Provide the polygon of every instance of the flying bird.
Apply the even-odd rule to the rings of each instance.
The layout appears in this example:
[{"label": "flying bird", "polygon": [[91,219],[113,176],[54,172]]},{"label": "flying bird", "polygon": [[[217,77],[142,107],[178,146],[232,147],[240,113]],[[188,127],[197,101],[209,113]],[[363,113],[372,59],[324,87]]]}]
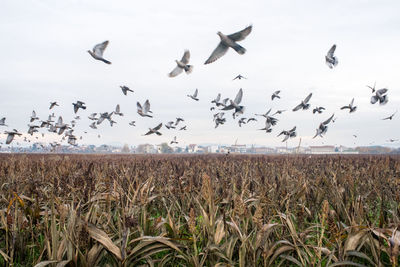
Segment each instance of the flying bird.
[{"label": "flying bird", "polygon": [[182,127],[178,130],[187,130],[187,126],[186,125]]},{"label": "flying bird", "polygon": [[388,90],[387,88],[381,88],[383,89],[376,90],[375,95],[374,94],[371,98],[371,104],[376,104],[374,103],[379,102],[380,105],[385,105],[388,101],[388,95],[386,94]]},{"label": "flying bird", "polygon": [[375,82],[373,87],[372,87],[368,85],[366,86],[371,89],[372,93],[373,93],[377,90],[375,89],[376,85],[376,82]]},{"label": "flying bird", "polygon": [[153,128],[149,128],[149,131],[144,135],[147,135],[156,134],[160,136],[161,135],[162,135],[159,131],[162,126],[162,123],[160,123],[160,124]]},{"label": "flying bird", "polygon": [[130,87],[124,86],[120,86],[121,89],[124,95],[128,95],[127,94],[128,91],[133,93],[134,91],[129,88]]},{"label": "flying bird", "polygon": [[176,118],[175,126],[177,126],[179,123],[184,121],[184,119],[182,118],[178,118],[180,117]]},{"label": "flying bird", "polygon": [[97,114],[98,113],[93,113],[89,116],[87,117],[91,120],[98,120],[97,116],[96,118]]},{"label": "flying bird", "polygon": [[323,107],[317,107],[313,109],[313,114],[317,113],[321,114],[323,111],[324,110],[326,109]]},{"label": "flying bird", "polygon": [[392,120],[394,116],[397,112],[398,111],[395,112],[388,117],[381,119],[384,120]]},{"label": "flying bird", "polygon": [[93,122],[88,126],[93,129],[97,129],[96,122]]},{"label": "flying bird", "polygon": [[174,129],[177,127],[174,126],[174,122],[172,121],[170,121],[166,123],[165,126],[167,129],[172,129],[170,128]]},{"label": "flying bird", "polygon": [[341,110],[348,109],[349,109],[349,113],[352,113],[356,111],[357,107],[357,106],[352,105],[354,104],[354,98],[353,98],[350,103],[349,105],[341,107]]},{"label": "flying bird", "polygon": [[193,68],[193,66],[192,65],[188,65],[190,58],[190,54],[189,50],[185,50],[184,54],[181,60],[180,61],[176,60],[175,61],[177,65],[168,75],[170,77],[175,77],[181,73],[185,70],[186,74],[190,74],[192,72]]},{"label": "flying bird", "polygon": [[243,79],[247,79],[247,78],[243,76],[240,74],[236,76],[233,80],[239,79],[239,80]]},{"label": "flying bird", "polygon": [[4,117],[0,119],[0,126],[9,126],[5,124],[5,122],[6,118]]},{"label": "flying bird", "polygon": [[120,112],[120,105],[118,104],[117,103],[116,108],[114,114],[119,116],[123,116],[123,113]]},{"label": "flying bird", "polygon": [[23,134],[19,133],[16,129],[13,129],[13,131],[5,131],[5,134],[7,134],[6,144],[8,145],[9,144],[12,142],[15,136],[16,135],[20,136]]},{"label": "flying bird", "polygon": [[138,101],[137,104],[137,112],[140,116],[144,117],[148,117],[152,118],[154,116],[152,116],[147,113],[153,113],[150,110],[150,104],[149,100],[146,100],[144,104],[143,103],[143,108],[142,106]]},{"label": "flying bird", "polygon": [[103,63],[111,64],[111,62],[103,58],[103,55],[104,51],[107,47],[109,43],[109,41],[107,40],[102,43],[98,44],[93,47],[92,51],[90,50],[87,51],[94,59],[99,60],[105,62]]},{"label": "flying bird", "polygon": [[334,44],[330,49],[325,57],[326,63],[330,69],[337,66],[338,62],[338,58],[334,55],[334,53],[336,49],[336,44]]},{"label": "flying bird", "polygon": [[292,110],[293,112],[297,111],[301,109],[306,110],[310,107],[310,103],[309,105],[308,103],[312,96],[312,93],[310,93],[303,101]]},{"label": "flying bird", "polygon": [[219,36],[221,40],[219,44],[218,45],[204,64],[208,64],[213,62],[225,55],[229,48],[229,47],[233,48],[236,52],[242,55],[246,52],[246,49],[238,44],[236,43],[243,40],[251,33],[252,29],[252,24],[244,29],[238,32],[228,35],[224,35],[223,33],[219,32],[217,33]]},{"label": "flying bird", "polygon": [[245,109],[245,107],[241,105],[239,105],[242,99],[243,93],[242,87],[237,94],[234,100],[230,100],[230,105],[226,106],[220,110],[230,110],[234,109],[235,110],[233,114],[233,118],[235,118],[235,116],[239,114],[243,114]]},{"label": "flying bird", "polygon": [[318,128],[316,129],[316,133],[314,137],[313,138],[313,139],[318,136],[323,137],[323,135],[325,135],[328,129],[328,125],[332,120],[334,116],[334,114],[332,114],[332,116],[328,118],[328,119],[321,123],[320,124]]},{"label": "flying bird", "polygon": [[285,136],[283,140],[281,141],[283,142],[287,141],[289,138],[293,138],[297,136],[296,130],[296,126],[295,125],[292,129],[288,130],[289,131],[284,130],[277,136],[280,137],[278,136],[283,135]]},{"label": "flying bird", "polygon": [[137,126],[135,124],[136,122],[135,121],[131,121],[130,123],[129,121],[129,125],[133,126]]},{"label": "flying bird", "polygon": [[177,139],[175,135],[174,139],[170,142],[171,146],[173,144],[178,144],[177,140],[176,142]]},{"label": "flying bird", "polygon": [[199,100],[197,97],[198,93],[198,91],[197,87],[193,95],[186,95],[196,101],[200,101]]},{"label": "flying bird", "polygon": [[86,108],[85,103],[81,101],[77,101],[76,103],[72,103],[72,104],[74,107],[74,113],[77,113],[79,109],[80,108],[85,110]]},{"label": "flying bird", "polygon": [[279,93],[282,91],[278,90],[274,92],[271,96],[271,99],[273,102],[274,98],[279,98],[280,99]]},{"label": "flying bird", "polygon": [[246,118],[244,117],[240,118],[238,121],[239,127],[243,126],[242,125],[242,124],[246,124]]},{"label": "flying bird", "polygon": [[33,122],[35,120],[39,120],[39,119],[36,115],[36,113],[33,109],[32,114],[30,120],[30,122]]},{"label": "flying bird", "polygon": [[49,109],[50,111],[53,107],[58,106],[59,106],[57,102],[56,101],[54,102],[50,102],[50,106]]}]

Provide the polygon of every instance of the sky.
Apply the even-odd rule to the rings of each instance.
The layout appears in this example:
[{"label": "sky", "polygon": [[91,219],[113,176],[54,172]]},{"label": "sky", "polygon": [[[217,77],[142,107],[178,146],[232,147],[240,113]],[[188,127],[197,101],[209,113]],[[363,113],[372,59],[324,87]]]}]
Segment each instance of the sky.
[{"label": "sky", "polygon": [[[61,105],[51,111],[68,122],[75,116],[72,103],[78,100],[85,102],[88,109],[77,111],[81,118],[75,128],[75,135],[84,137],[77,144],[124,144],[135,145],[143,143],[157,144],[171,141],[175,135],[181,147],[190,143],[204,144],[253,144],[267,146],[283,146],[279,132],[297,126],[298,137],[288,140],[288,146],[306,145],[341,145],[350,146],[375,145],[400,146],[399,142],[390,143],[386,140],[400,138],[400,113],[391,121],[380,120],[400,109],[399,77],[400,63],[400,30],[400,1],[264,1],[177,1],[109,1],[3,0],[0,12],[0,27],[2,59],[0,65],[0,117],[5,117],[8,127],[0,126],[2,131],[16,129],[26,133],[32,109],[42,119],[48,119],[50,101],[56,101]],[[215,129],[210,101],[221,92],[223,98],[234,98],[240,88],[244,88],[242,103],[246,108],[244,117],[254,117],[254,113],[265,113],[269,108],[289,110],[276,117],[280,120],[271,133],[256,130],[265,127],[262,118],[241,127],[234,121],[230,112],[226,112],[227,122]],[[222,58],[208,65],[203,64],[219,42],[218,31],[228,34],[241,30],[253,24],[253,32],[240,43],[248,51],[242,56],[231,49]],[[95,130],[88,127],[91,121],[86,117],[95,112],[112,112],[119,103],[124,117],[113,116],[116,123],[112,128],[106,120]],[[188,131],[161,129],[163,136],[142,136],[149,128],[183,116]],[[172,78],[166,76],[176,65],[175,60],[180,59],[186,48],[191,52],[190,64],[194,66],[193,72]],[[375,83],[378,88],[388,88],[389,102],[383,106],[370,104],[371,91],[366,86]],[[110,42],[103,56],[113,63],[108,65],[94,59],[86,52],[96,44],[106,40]],[[146,99],[150,100],[154,118],[142,118],[136,112],[136,101],[143,103]],[[336,123],[331,123],[325,137],[312,139],[319,124],[335,113]],[[333,44],[337,44],[336,55],[340,61],[336,68],[330,70],[325,63],[325,55]],[[308,111],[290,111],[309,94],[313,93]],[[354,114],[339,109],[348,104],[353,97],[358,108]],[[46,137],[38,139],[47,142],[60,140],[60,136],[42,130]],[[119,85],[129,86],[135,92],[124,97]],[[314,106],[323,106],[327,111],[317,115],[311,113]],[[199,91],[199,102],[186,97],[194,92],[197,87]],[[281,90],[281,99],[270,100],[274,90]],[[239,73],[248,78],[232,81]],[[131,120],[136,120],[136,128],[128,125]],[[0,141],[4,143],[5,135],[1,134]],[[22,137],[15,139],[22,143]]]}]

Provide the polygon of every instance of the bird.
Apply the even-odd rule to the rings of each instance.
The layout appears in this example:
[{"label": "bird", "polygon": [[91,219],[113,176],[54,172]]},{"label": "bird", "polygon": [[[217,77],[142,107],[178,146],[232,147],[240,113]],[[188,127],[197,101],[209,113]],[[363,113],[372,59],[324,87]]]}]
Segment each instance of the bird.
[{"label": "bird", "polygon": [[210,111],[216,110],[215,109],[215,107],[210,107]]},{"label": "bird", "polygon": [[242,99],[243,93],[243,91],[241,87],[237,94],[234,100],[230,100],[230,105],[226,106],[220,110],[230,110],[234,109],[235,110],[233,114],[233,118],[235,118],[235,115],[239,114],[243,114],[246,107],[239,105]]},{"label": "bird", "polygon": [[217,113],[213,115],[214,119],[213,119],[215,123],[215,128],[216,128],[220,125],[224,124],[226,121],[225,117],[224,119],[223,117],[225,113],[224,112],[221,112]]},{"label": "bird", "polygon": [[204,64],[208,64],[213,62],[225,55],[229,48],[229,47],[233,48],[236,52],[242,55],[246,53],[246,49],[238,44],[236,43],[243,40],[251,33],[252,29],[252,24],[244,29],[238,32],[228,35],[224,35],[223,33],[219,32],[217,33],[221,39],[219,44],[218,45]]},{"label": "bird", "polygon": [[265,123],[265,127],[261,129],[258,130],[263,130],[267,132],[265,133],[270,133],[272,130],[272,124],[267,121]]},{"label": "bird", "polygon": [[388,117],[381,119],[384,120],[392,120],[394,116],[397,112],[397,109],[396,112],[395,112]]},{"label": "bird", "polygon": [[240,118],[238,121],[239,127],[243,126],[242,125],[242,124],[246,124],[246,118],[244,117]]},{"label": "bird", "polygon": [[271,96],[271,99],[273,102],[274,98],[279,98],[280,99],[279,93],[282,91],[278,90],[274,92]]},{"label": "bird", "polygon": [[353,137],[355,138],[359,137],[357,135],[353,134]]},{"label": "bird", "polygon": [[142,106],[138,101],[137,104],[137,112],[140,116],[144,117],[148,117],[152,118],[154,116],[152,116],[147,113],[153,113],[150,110],[150,104],[149,100],[146,100],[144,104],[143,103],[143,108]]},{"label": "bird", "polygon": [[293,112],[297,111],[301,109],[306,110],[310,107],[310,103],[309,105],[308,103],[312,96],[312,93],[310,93],[303,101],[292,110]]},{"label": "bird", "polygon": [[123,116],[123,113],[120,112],[120,105],[118,104],[117,103],[114,114],[119,116]]},{"label": "bird", "polygon": [[167,129],[172,129],[170,128],[174,129],[177,127],[174,126],[174,122],[172,121],[170,121],[166,123],[165,126]]},{"label": "bird", "polygon": [[7,126],[5,127],[9,126],[5,124],[5,122],[6,118],[4,117],[0,119],[0,126]]},{"label": "bird", "polygon": [[74,119],[76,120],[80,120],[81,119],[79,115],[77,116],[75,116]]},{"label": "bird", "polygon": [[280,134],[279,133],[277,137],[279,137],[281,135],[285,135],[284,139],[281,141],[283,142],[287,141],[289,138],[293,138],[297,136],[296,130],[296,126],[295,125],[292,129],[288,130],[289,131],[283,130]]},{"label": "bird", "polygon": [[134,91],[129,88],[130,87],[124,86],[120,86],[121,89],[124,95],[128,95],[127,94],[128,91],[133,93]]},{"label": "bird", "polygon": [[390,139],[386,141],[390,142],[395,142],[400,140],[398,139]]},{"label": "bird", "polygon": [[350,103],[349,105],[341,107],[341,110],[348,109],[349,109],[349,113],[352,113],[356,111],[357,107],[357,106],[352,105],[354,104],[354,98],[353,98]]},{"label": "bird", "polygon": [[190,54],[189,50],[185,50],[184,54],[181,60],[180,61],[176,60],[175,61],[177,65],[168,75],[170,77],[175,77],[181,73],[182,73],[184,69],[186,74],[190,74],[192,72],[193,68],[193,66],[192,65],[188,65],[190,58]]},{"label": "bird", "polygon": [[72,103],[72,104],[74,107],[74,113],[77,113],[79,109],[80,108],[85,110],[86,108],[85,103],[81,101],[77,101],[76,103]]},{"label": "bird", "polygon": [[239,80],[243,79],[247,79],[247,78],[243,76],[240,74],[236,76],[233,80],[239,79]]},{"label": "bird", "polygon": [[257,119],[252,117],[247,119],[247,123],[249,123],[251,121],[257,121]]},{"label": "bird", "polygon": [[97,116],[96,118],[97,114],[98,113],[93,113],[89,116],[87,117],[91,120],[98,120]]},{"label": "bird", "polygon": [[264,114],[254,114],[257,116],[263,116],[266,120],[266,122],[272,126],[276,125],[276,124],[278,120],[278,119],[275,118],[271,116],[269,116],[269,112],[270,113],[272,109],[270,109]]},{"label": "bird", "polygon": [[135,124],[136,122],[135,121],[131,121],[130,123],[129,121],[129,125],[133,126],[137,126]]},{"label": "bird", "polygon": [[93,129],[97,129],[96,122],[93,122],[88,126]]},{"label": "bird", "polygon": [[326,109],[323,107],[317,107],[313,109],[313,114],[317,113],[321,114],[323,111],[324,110]]},{"label": "bird", "polygon": [[28,125],[29,128],[27,132],[28,134],[33,135],[33,133],[38,132],[37,128],[39,128],[39,126],[35,125]]},{"label": "bird", "polygon": [[372,93],[373,93],[377,90],[375,89],[376,85],[376,82],[374,82],[374,86],[372,87],[368,85],[366,86],[371,89]]},{"label": "bird", "polygon": [[313,138],[313,139],[318,136],[323,137],[323,135],[325,135],[328,129],[328,125],[332,120],[334,116],[334,114],[332,114],[332,116],[328,118],[328,119],[321,123],[320,124],[318,128],[316,129],[316,133],[314,137]]},{"label": "bird", "polygon": [[36,113],[33,109],[32,114],[30,120],[30,122],[33,122],[35,120],[39,120],[39,119],[36,115]]},{"label": "bird", "polygon": [[336,49],[336,44],[334,44],[329,50],[326,56],[325,57],[326,63],[330,69],[337,66],[338,62],[338,58],[334,55],[334,53]]},{"label": "bird", "polygon": [[178,117],[177,119],[176,117],[175,126],[176,126],[181,122],[185,121],[184,120],[183,118]]},{"label": "bird", "polygon": [[112,121],[112,117],[110,116],[112,116],[114,112],[109,113],[107,112],[103,112],[105,113],[100,113],[100,118],[98,119],[96,124],[98,125],[102,123],[105,119],[109,120],[109,121],[111,125],[112,126],[114,122]]},{"label": "bird", "polygon": [[374,103],[379,102],[380,105],[385,105],[388,101],[388,97],[386,93],[387,93],[388,89],[386,88],[381,88],[383,89],[376,90],[375,95],[374,94],[371,98],[371,104],[376,104]]},{"label": "bird", "polygon": [[174,139],[170,142],[171,146],[173,144],[178,144],[177,140],[176,142],[177,138],[175,135]]},{"label": "bird", "polygon": [[6,144],[8,145],[9,144],[12,142],[15,136],[16,135],[21,136],[22,134],[17,131],[19,130],[13,129],[13,131],[6,131],[3,133],[7,134]]},{"label": "bird", "polygon": [[54,102],[50,102],[50,106],[49,109],[50,111],[53,107],[58,106],[59,106],[57,102],[56,101]]},{"label": "bird", "polygon": [[156,134],[160,136],[161,135],[162,135],[159,131],[162,126],[162,123],[160,123],[160,124],[153,128],[149,128],[149,131],[144,135]]},{"label": "bird", "polygon": [[111,64],[111,62],[103,58],[103,55],[104,51],[107,47],[109,43],[108,39],[107,41],[101,42],[103,43],[98,44],[93,47],[92,51],[90,50],[87,51],[94,59],[102,61],[107,64]]},{"label": "bird", "polygon": [[218,104],[222,104],[220,103],[219,103],[221,96],[220,92],[215,99],[211,101],[211,103],[215,103],[218,107]]},{"label": "bird", "polygon": [[193,95],[187,95],[188,97],[196,101],[200,101],[199,100],[197,97],[198,93],[198,90],[197,87]]},{"label": "bird", "polygon": [[182,127],[178,130],[187,130],[187,126],[186,125]]}]

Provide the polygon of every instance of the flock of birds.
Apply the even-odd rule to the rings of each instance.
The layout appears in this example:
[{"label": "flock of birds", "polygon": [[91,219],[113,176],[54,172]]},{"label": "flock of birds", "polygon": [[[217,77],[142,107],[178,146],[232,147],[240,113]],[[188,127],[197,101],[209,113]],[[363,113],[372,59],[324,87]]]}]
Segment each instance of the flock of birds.
[{"label": "flock of birds", "polygon": [[[75,115],[81,110],[86,110],[86,104],[81,101],[77,101],[73,104],[74,119],[69,123],[65,123],[60,115],[56,122],[54,112],[48,116],[47,120],[40,120],[35,111],[33,111],[29,121],[27,133],[31,135],[39,131],[39,128],[45,128],[48,132],[55,133],[62,136],[60,142],[53,142],[49,144],[54,148],[59,146],[62,141],[66,140],[69,145],[77,146],[78,137],[74,133],[74,127],[81,116]],[[234,120],[238,117],[238,124],[240,128],[244,124],[257,121],[256,117],[243,117],[245,108],[241,103],[243,96],[243,90],[240,89],[234,99],[228,98],[221,99],[220,93],[211,103],[210,111],[219,111],[213,115],[213,120],[216,128],[226,122],[225,112],[229,111],[233,111],[232,116]],[[235,33],[228,35],[218,32],[220,39],[219,43],[204,64],[209,64],[214,62],[226,54],[230,47],[241,55],[246,54],[246,49],[237,43],[246,38],[252,31],[251,25],[244,29]],[[120,105],[117,104],[115,110],[110,112],[91,113],[88,117],[92,122],[88,127],[95,129],[106,120],[113,126],[116,122],[113,116],[125,116],[121,112]],[[174,78],[183,72],[190,74],[193,70],[193,65],[189,65],[190,57],[190,50],[185,50],[181,60],[176,60],[176,67],[167,75]],[[253,114],[256,116],[265,118],[265,127],[258,129],[268,133],[272,132],[273,127],[279,122],[276,117],[287,110],[278,110],[272,114],[272,109],[269,109],[265,114]],[[376,89],[376,84],[373,86],[368,86],[372,92],[370,103],[384,105],[388,102],[388,88]],[[95,59],[101,61],[107,64],[111,64],[110,60],[105,59],[103,55],[110,41],[105,41],[94,46],[92,50],[86,51]],[[142,104],[137,101],[137,113],[144,118],[153,118],[153,113],[150,106],[150,102],[148,99]],[[313,138],[322,137],[327,133],[328,125],[336,120],[334,113],[329,118],[320,123]],[[335,53],[336,45],[332,45],[325,57],[325,62],[330,69],[335,68],[338,64],[338,59]],[[185,121],[183,118],[177,118],[164,124],[167,129],[177,129],[181,131],[187,130],[187,125],[178,126]],[[312,97],[312,93],[310,93],[296,106],[291,110],[294,112],[301,110],[308,110],[311,106],[310,101]],[[288,130],[282,130],[277,136],[283,136],[282,143],[297,136],[296,126],[294,126]],[[23,135],[18,130],[14,129],[11,131],[4,131],[7,135],[6,144],[10,144],[14,139],[14,137]],[[150,129],[143,135],[148,135],[155,134],[161,136],[161,129],[164,123],[160,123],[156,126]],[[354,103],[354,97],[348,105],[341,107],[341,110],[348,110],[350,114],[356,112],[357,108]],[[199,92],[197,88],[192,95],[186,96],[195,101],[199,101]],[[324,112],[325,108],[321,106],[317,106],[312,110],[313,114],[320,114]],[[125,96],[134,91],[124,85],[120,87]],[[281,90],[276,90],[271,96],[271,100],[280,99]],[[56,102],[50,102],[49,111],[60,105]],[[247,78],[239,74],[232,80],[242,80]],[[397,111],[387,117],[382,120],[392,120],[397,112]],[[5,123],[6,117],[0,120],[0,126],[7,126]],[[176,135],[169,144],[178,144]],[[134,127],[136,122],[132,121],[128,124]],[[393,139],[388,139],[391,143],[399,140]],[[25,136],[24,141],[30,142]],[[32,124],[36,122],[41,122],[38,124]],[[79,139],[83,139],[81,135]]]}]

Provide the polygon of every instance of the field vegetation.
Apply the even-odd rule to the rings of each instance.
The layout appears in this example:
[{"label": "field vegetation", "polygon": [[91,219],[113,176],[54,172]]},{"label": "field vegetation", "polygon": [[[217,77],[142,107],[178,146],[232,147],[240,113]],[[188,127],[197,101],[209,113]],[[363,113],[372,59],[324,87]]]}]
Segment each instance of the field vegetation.
[{"label": "field vegetation", "polygon": [[193,156],[65,155],[0,155],[0,266],[218,266],[399,266],[400,224],[400,158],[393,156],[228,156],[206,155]]}]

